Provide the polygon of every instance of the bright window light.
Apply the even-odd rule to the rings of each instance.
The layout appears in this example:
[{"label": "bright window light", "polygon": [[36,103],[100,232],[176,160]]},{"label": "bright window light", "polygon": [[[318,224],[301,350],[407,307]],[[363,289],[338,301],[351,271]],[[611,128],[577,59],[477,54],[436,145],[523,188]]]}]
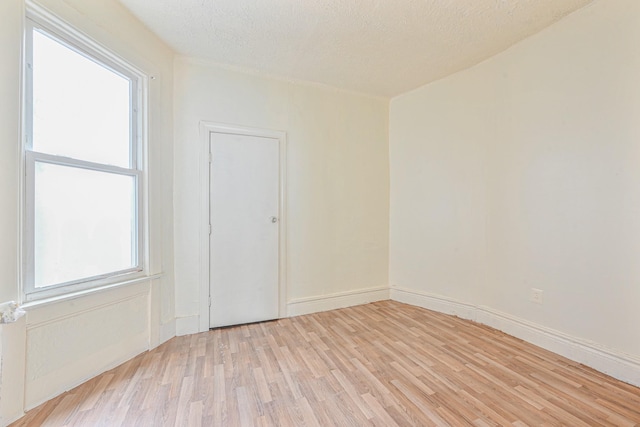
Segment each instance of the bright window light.
[{"label": "bright window light", "polygon": [[34,151],[124,167],[130,167],[130,80],[59,43],[39,31],[33,32],[33,147]]},{"label": "bright window light", "polygon": [[136,243],[135,222],[135,177],[45,163],[35,162],[35,288],[57,284],[129,269],[136,265],[135,247]]}]

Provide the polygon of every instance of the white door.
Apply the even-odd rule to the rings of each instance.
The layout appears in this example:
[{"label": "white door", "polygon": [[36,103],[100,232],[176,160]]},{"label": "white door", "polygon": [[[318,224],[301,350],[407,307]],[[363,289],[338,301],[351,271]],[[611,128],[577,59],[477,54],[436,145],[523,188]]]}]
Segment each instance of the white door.
[{"label": "white door", "polygon": [[210,147],[212,158],[210,173],[210,221],[211,227],[210,242],[210,328],[274,319],[278,317],[279,289],[279,140],[272,138],[211,132],[210,137]]}]

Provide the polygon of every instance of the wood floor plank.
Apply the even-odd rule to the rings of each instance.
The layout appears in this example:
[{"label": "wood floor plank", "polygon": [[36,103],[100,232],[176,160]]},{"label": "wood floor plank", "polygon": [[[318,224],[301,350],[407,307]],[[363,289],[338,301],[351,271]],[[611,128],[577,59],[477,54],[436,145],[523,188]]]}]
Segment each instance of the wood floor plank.
[{"label": "wood floor plank", "polygon": [[174,339],[151,351],[143,354],[30,411],[12,426],[364,426],[495,426],[499,425],[526,426],[640,426],[640,389],[486,326],[392,301],[383,301],[361,306],[268,322],[224,328]]}]

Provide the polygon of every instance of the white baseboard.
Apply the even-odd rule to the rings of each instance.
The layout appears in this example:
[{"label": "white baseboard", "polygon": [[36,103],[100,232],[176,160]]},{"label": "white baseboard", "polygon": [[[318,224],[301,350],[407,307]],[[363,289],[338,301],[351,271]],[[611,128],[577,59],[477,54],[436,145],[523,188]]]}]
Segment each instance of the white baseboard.
[{"label": "white baseboard", "polygon": [[289,317],[325,311],[374,302],[389,299],[389,287],[380,287],[363,289],[318,296],[295,299],[288,302],[287,307],[287,314]]},{"label": "white baseboard", "polygon": [[391,287],[390,292],[390,299],[439,312],[453,315],[487,325],[528,342],[585,365],[625,382],[640,387],[640,359],[631,355],[616,351],[587,340],[569,335],[553,329],[486,307],[469,304],[445,297],[400,287]]},{"label": "white baseboard", "polygon": [[177,317],[175,321],[175,335],[180,336],[198,333],[200,332],[199,327],[199,315],[194,315],[190,316],[182,317]]},{"label": "white baseboard", "polygon": [[477,306],[471,304],[465,303],[446,297],[427,293],[406,288],[396,287],[390,287],[390,299],[396,301],[428,309],[445,314],[454,315],[461,318],[476,321]]}]

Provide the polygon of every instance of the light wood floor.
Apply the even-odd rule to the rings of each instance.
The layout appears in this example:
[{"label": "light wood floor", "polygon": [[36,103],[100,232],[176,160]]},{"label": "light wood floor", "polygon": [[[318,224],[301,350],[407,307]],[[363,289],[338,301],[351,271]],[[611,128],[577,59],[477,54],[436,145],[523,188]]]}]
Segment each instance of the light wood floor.
[{"label": "light wood floor", "polygon": [[427,426],[464,425],[627,426],[640,425],[640,389],[615,380],[603,374],[482,325],[391,301],[386,301],[334,311],[218,330],[174,339],[34,409],[13,425],[88,426],[159,426],[163,425],[244,426]]}]

